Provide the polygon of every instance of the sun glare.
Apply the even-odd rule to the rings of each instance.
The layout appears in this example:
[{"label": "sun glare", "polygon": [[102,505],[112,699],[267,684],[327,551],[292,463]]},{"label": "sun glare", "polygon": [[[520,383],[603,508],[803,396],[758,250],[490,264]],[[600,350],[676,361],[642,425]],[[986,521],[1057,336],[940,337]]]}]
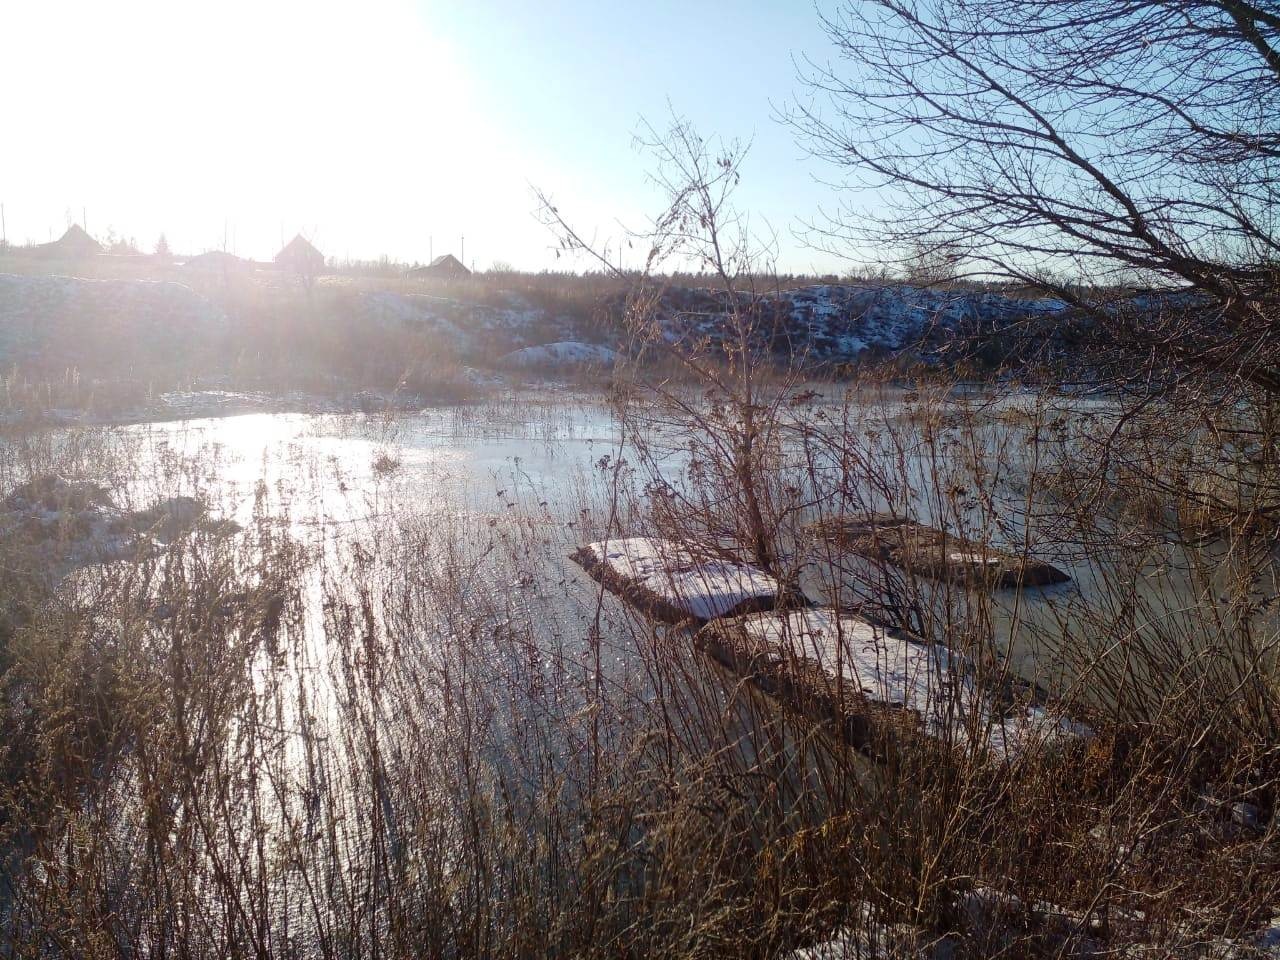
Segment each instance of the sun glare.
[{"label": "sun glare", "polygon": [[6,196],[11,238],[40,240],[67,215],[99,231],[123,220],[167,232],[173,243],[192,251],[227,245],[246,255],[268,255],[278,247],[281,233],[304,232],[339,245],[374,233],[388,249],[405,248],[405,233],[432,228],[442,235],[464,228],[491,190],[501,149],[469,95],[468,71],[431,25],[430,10],[389,0],[359,5],[325,2],[227,0],[216,5],[137,0],[122,4],[58,0],[45,4],[11,4],[1,16],[6,36],[28,38],[6,51],[7,71],[26,92],[10,103],[10,129],[26,130],[40,151],[4,151],[0,183],[22,185],[21,196]]}]

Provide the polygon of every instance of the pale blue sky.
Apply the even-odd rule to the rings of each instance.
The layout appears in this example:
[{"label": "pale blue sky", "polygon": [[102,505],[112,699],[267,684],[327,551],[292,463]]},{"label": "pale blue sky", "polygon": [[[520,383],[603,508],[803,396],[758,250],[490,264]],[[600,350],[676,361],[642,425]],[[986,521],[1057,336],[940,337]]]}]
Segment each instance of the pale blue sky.
[{"label": "pale blue sky", "polygon": [[546,188],[571,217],[602,239],[618,220],[638,226],[657,205],[644,177],[651,162],[632,145],[641,116],[660,124],[669,117],[668,103],[706,134],[753,140],[739,203],[762,229],[767,222],[781,236],[781,269],[828,269],[832,258],[809,251],[792,237],[793,227],[833,199],[789,131],[774,120],[773,109],[798,93],[792,56],[827,54],[816,11],[809,2],[722,4],[696,1],[647,3],[383,0],[361,3],[328,0],[225,0],[218,4],[161,0],[47,0],[0,4],[0,66],[8,92],[0,184],[11,240],[44,240],[86,207],[91,233],[113,229],[150,247],[163,229],[177,250],[201,250],[226,244],[245,256],[271,256],[283,234],[306,233],[329,255],[425,260],[431,237],[435,254],[457,250],[459,233],[467,233],[467,259],[482,268],[497,259],[533,269],[556,265],[545,230],[533,220],[530,182]]}]

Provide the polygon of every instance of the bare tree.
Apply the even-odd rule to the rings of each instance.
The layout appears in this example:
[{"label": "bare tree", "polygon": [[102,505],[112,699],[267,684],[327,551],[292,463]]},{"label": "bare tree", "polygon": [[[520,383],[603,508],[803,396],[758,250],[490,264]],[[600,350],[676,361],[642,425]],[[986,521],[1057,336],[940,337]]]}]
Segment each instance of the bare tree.
[{"label": "bare tree", "polygon": [[909,282],[923,286],[931,286],[944,284],[954,279],[960,267],[964,254],[949,244],[931,244],[921,238],[912,243],[904,258],[904,276]]},{"label": "bare tree", "polygon": [[[962,275],[1034,285],[1065,300],[1068,312],[1036,315],[1001,331],[1013,356],[1050,362],[1055,375],[1094,383],[1129,398],[1123,419],[1082,460],[1094,486],[1113,483],[1122,463],[1141,462],[1141,454],[1119,449],[1121,438],[1167,451],[1147,469],[1122,471],[1144,496],[1191,502],[1193,513],[1247,526],[1280,512],[1276,424],[1280,422],[1280,237],[1275,229],[1280,135],[1280,8],[1252,0],[852,0],[823,20],[838,57],[830,62],[808,61],[805,73],[812,96],[787,116],[814,152],[836,164],[877,197],[875,208],[844,206],[831,216],[823,234],[828,242],[905,250],[961,251]],[[1178,458],[1196,463],[1173,477],[1163,466]]]},{"label": "bare tree", "polygon": [[814,151],[846,169],[860,186],[878,188],[878,209],[843,208],[830,219],[829,239],[963,249],[970,274],[1040,284],[1081,308],[1095,308],[1097,299],[1058,278],[1075,275],[1089,280],[1088,290],[1158,284],[1194,293],[1195,298],[1166,300],[1163,310],[1092,309],[1067,336],[1142,356],[1142,377],[1174,378],[1189,369],[1237,379],[1272,394],[1280,393],[1280,357],[1273,334],[1277,303],[1276,166],[1280,148],[1280,9],[1253,0],[855,0],[823,20],[839,58],[829,64],[809,60],[806,77],[813,96],[788,115]]},{"label": "bare tree", "polygon": [[[631,356],[644,372],[626,385],[650,401],[670,420],[682,424],[694,467],[703,474],[693,490],[716,498],[693,501],[697,493],[668,487],[665,491],[676,522],[687,528],[693,518],[702,518],[705,535],[745,546],[752,561],[779,575],[777,534],[780,517],[795,508],[780,499],[767,461],[778,445],[778,412],[787,395],[788,376],[766,373],[777,317],[776,305],[767,294],[776,291],[776,281],[763,280],[757,265],[770,259],[768,242],[757,239],[732,201],[747,148],[740,144],[704,140],[687,121],[674,117],[669,128],[661,132],[647,125],[638,142],[655,160],[654,182],[664,196],[665,206],[647,230],[631,234],[626,241],[647,249],[642,272],[626,276],[614,263],[609,250],[586,241],[545,194],[539,194],[542,218],[560,238],[563,249],[588,255],[608,273],[629,279],[632,286],[625,317]],[[710,278],[710,287],[692,298],[686,290],[673,303],[656,272],[672,264]]]}]

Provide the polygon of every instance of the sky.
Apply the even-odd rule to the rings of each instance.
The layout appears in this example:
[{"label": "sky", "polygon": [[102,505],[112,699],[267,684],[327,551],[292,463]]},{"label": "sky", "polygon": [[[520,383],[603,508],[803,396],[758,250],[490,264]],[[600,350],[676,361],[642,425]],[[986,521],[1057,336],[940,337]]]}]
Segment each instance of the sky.
[{"label": "sky", "polygon": [[[498,261],[531,270],[585,267],[584,262],[556,258],[554,237],[535,217],[534,187],[547,191],[564,215],[599,245],[644,225],[662,206],[648,176],[654,161],[633,142],[645,119],[660,127],[678,113],[705,135],[751,142],[736,203],[760,235],[778,237],[778,269],[797,272],[837,270],[838,262],[794,234],[835,198],[820,178],[829,175],[776,119],[778,109],[802,93],[794,59],[828,52],[817,12],[806,0],[729,3],[694,0],[627,3],[592,0],[218,0],[0,0],[0,88],[6,91],[0,140],[0,195],[10,242],[43,242],[82,218],[96,237],[110,230],[151,250],[162,231],[177,253],[224,248],[246,257],[270,258],[285,240],[300,232],[331,257],[412,261],[452,252],[483,270]],[[640,253],[623,249],[623,265],[638,265]]]}]

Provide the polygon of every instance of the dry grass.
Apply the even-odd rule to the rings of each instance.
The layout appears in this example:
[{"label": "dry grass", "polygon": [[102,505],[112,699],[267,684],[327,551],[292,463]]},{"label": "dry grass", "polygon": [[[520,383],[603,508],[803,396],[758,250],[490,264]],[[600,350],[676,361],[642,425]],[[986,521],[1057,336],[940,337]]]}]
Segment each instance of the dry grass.
[{"label": "dry grass", "polygon": [[[718,353],[657,355],[634,382],[620,369],[608,398],[610,437],[551,503],[520,472],[486,509],[412,485],[420,465],[397,446],[394,415],[350,421],[376,439],[357,477],[322,461],[297,462],[256,488],[243,532],[213,526],[58,578],[67,545],[6,535],[0,634],[5,742],[0,748],[0,921],[10,956],[774,956],[846,926],[874,956],[877,941],[948,942],[963,955],[1024,957],[1145,949],[1158,956],[1260,928],[1280,901],[1280,624],[1276,623],[1271,412],[1264,406],[1194,397],[1195,429],[1175,396],[1126,418],[1046,394],[1006,405],[996,391],[964,392],[940,372],[904,391],[866,376],[855,391],[751,364],[747,335]],[[775,699],[699,654],[688,630],[656,622],[576,575],[566,558],[582,541],[638,531],[703,543],[754,559],[815,601],[855,610],[967,655],[981,692],[1040,684],[1098,732],[1085,750],[1034,751],[1003,765],[888,725],[868,760],[833,737],[822,711]],[[657,289],[620,278],[488,277],[434,284],[358,277],[319,283],[183,274],[229,318],[220,334],[136,357],[143,376],[116,382],[93,368],[12,370],[0,462],[0,489],[53,472],[105,481],[121,496],[146,477],[154,495],[184,492],[217,502],[221,462],[150,456],[121,430],[32,428],[37,411],[75,406],[109,414],[152,391],[218,372],[236,384],[321,391],[361,387],[447,399],[471,397],[461,360],[413,330],[369,330],[352,307],[361,291],[396,290],[496,306],[512,296],[588,325],[618,323],[601,302],[641,315]],[[999,592],[982,578],[929,579],[877,552],[862,557],[804,531],[885,511],[1070,570],[1075,582],[1049,591]],[[451,438],[519,438],[532,447],[578,436],[596,405],[550,392],[454,406],[435,425]],[[324,512],[335,496],[362,507],[338,525]]]},{"label": "dry grass", "polygon": [[[305,484],[289,507],[267,492],[239,537],[194,534],[143,558],[85,570],[51,590],[6,579],[4,791],[0,801],[7,956],[155,954],[285,956],[774,955],[843,923],[885,939],[902,923],[925,940],[949,933],[968,956],[1058,956],[1078,946],[1167,948],[1258,928],[1280,896],[1276,827],[1264,823],[1277,804],[1275,626],[1269,610],[1241,605],[1260,572],[1193,538],[1154,555],[1093,551],[1088,539],[1041,526],[1037,467],[1024,438],[980,418],[925,432],[898,415],[897,393],[868,390],[854,403],[784,405],[760,463],[780,544],[814,516],[877,507],[882,496],[931,510],[933,522],[1016,546],[1060,547],[1089,589],[1025,600],[782,547],[778,559],[809,592],[896,618],[933,640],[978,653],[986,684],[1001,681],[1010,660],[1034,650],[1038,673],[1100,730],[1088,752],[1044,755],[996,768],[901,739],[874,766],[696,654],[687,633],[658,626],[573,575],[564,557],[582,540],[625,529],[699,537],[736,526],[711,463],[687,476],[689,498],[658,495],[651,468],[696,436],[645,405],[621,404],[629,446],[577,479],[564,507],[541,506],[535,490],[504,494],[511,506],[492,516],[417,507],[394,494],[409,469],[373,469],[380,510],[332,541],[287,520],[316,492]],[[51,445],[34,433],[3,446],[5,489],[34,472],[137,472],[138,463],[114,430]],[[459,433],[520,429],[537,444],[570,427],[573,410],[514,403],[457,423]],[[156,487],[196,485],[212,464],[165,467]],[[985,912],[965,908],[977,887],[1010,894]],[[1178,565],[1179,589],[1155,590],[1150,572]],[[1237,824],[1233,804],[1255,808],[1260,825]]]}]

